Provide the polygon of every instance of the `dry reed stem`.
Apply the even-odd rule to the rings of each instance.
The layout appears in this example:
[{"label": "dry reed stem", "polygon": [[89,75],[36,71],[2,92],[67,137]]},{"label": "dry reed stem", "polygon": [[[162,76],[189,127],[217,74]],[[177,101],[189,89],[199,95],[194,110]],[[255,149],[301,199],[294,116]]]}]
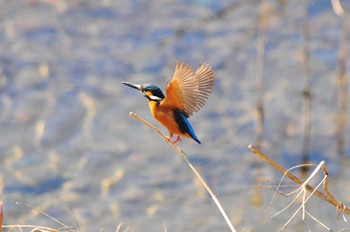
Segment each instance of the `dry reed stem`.
[{"label": "dry reed stem", "polygon": [[18,228],[21,232],[22,230],[22,228],[32,228],[32,231],[41,231],[58,232],[67,231],[71,230],[69,228],[65,228],[57,229],[47,227],[31,225],[6,225],[2,227],[5,228],[9,228],[11,232],[11,229]]},{"label": "dry reed stem", "polygon": [[[282,177],[274,195],[274,198],[277,193],[277,192],[283,195],[288,197],[296,193],[298,193],[290,203],[285,207],[281,210],[274,214],[272,217],[274,217],[280,214],[286,210],[294,203],[298,200],[301,195],[302,195],[302,200],[301,204],[298,208],[282,227],[280,230],[281,231],[288,226],[293,219],[298,214],[301,209],[302,211],[302,220],[305,220],[305,215],[307,214],[308,215],[314,220],[326,229],[330,231],[330,228],[326,226],[319,220],[315,217],[308,213],[306,209],[306,205],[307,201],[311,198],[315,191],[324,183],[328,176],[324,175],[324,177],[319,183],[314,190],[310,195],[306,197],[306,192],[305,186],[319,171],[324,165],[324,161],[321,161],[318,166],[317,166],[309,177],[304,182],[300,187],[287,194],[282,193],[284,192],[279,192],[279,188],[282,182],[285,175]],[[297,165],[297,166],[291,168],[285,171],[288,173],[292,170],[301,167],[301,165]],[[307,165],[310,166],[310,164]]]},{"label": "dry reed stem", "polygon": [[[308,6],[309,2],[305,0],[304,5],[304,19],[302,31],[302,68],[304,76],[303,87],[303,106],[302,115],[303,137],[302,151],[303,157],[303,163],[307,163],[309,159],[309,146],[311,134],[311,91],[310,58],[310,36],[309,21]],[[308,169],[301,169],[305,172]]]},{"label": "dry reed stem", "polygon": [[[306,193],[305,188],[303,185],[299,194],[290,205],[295,201],[296,201],[301,193],[303,193],[302,202],[298,209],[295,212],[290,218],[283,226],[280,230],[281,231],[287,227],[288,225],[293,219],[302,208],[303,213],[302,220],[305,220],[305,214],[308,214],[311,218],[317,222],[322,226],[328,230],[331,231],[329,227],[325,226],[324,224],[309,213],[306,211],[305,206],[307,201],[311,198],[315,191],[317,191],[317,188],[319,188],[327,177],[326,175],[321,182],[317,185],[313,192],[306,198]],[[307,183],[306,181],[305,183]]]},{"label": "dry reed stem", "polygon": [[0,177],[0,232],[2,232],[3,218],[3,204],[2,200],[3,188],[3,178],[1,174]]},{"label": "dry reed stem", "polygon": [[[278,194],[288,197],[293,194],[297,192],[298,190],[299,189],[294,190],[291,192],[287,194],[286,194],[279,190],[281,186],[284,179],[285,175],[283,175],[278,184],[273,195],[272,200],[270,204],[270,206],[269,208],[273,207],[272,206],[272,202],[273,204],[274,199],[276,196]],[[297,165],[288,169],[285,173],[289,173],[291,171],[295,169],[300,168],[305,165],[310,165],[311,167],[311,164],[304,164],[300,165]],[[274,217],[273,215],[272,217]]]},{"label": "dry reed stem", "polygon": [[[299,192],[292,202],[289,204],[284,208],[278,212],[273,215],[272,217],[274,217],[281,213],[287,209],[298,199],[302,192],[303,193],[303,199],[302,203],[303,207],[303,210],[305,210],[305,207],[304,206],[306,202],[310,197],[312,194],[305,200],[305,196],[306,192],[305,190],[305,186],[317,173],[321,168],[324,163],[324,161],[322,161],[315,169],[309,177],[304,181],[303,185],[289,193],[286,194],[278,190],[281,187],[285,174],[283,176],[280,181],[274,194],[273,198],[275,198],[276,194],[278,193],[284,196],[288,197],[298,192]],[[288,169],[285,173],[289,173],[292,170],[302,167],[302,165],[298,165],[294,167]],[[326,178],[326,175],[321,182],[316,186],[315,191],[323,183]],[[305,213],[303,214],[303,218],[304,220]]]},{"label": "dry reed stem", "polygon": [[75,231],[72,229],[71,228],[60,221],[56,219],[44,212],[28,204],[20,202],[14,202],[18,205],[23,205],[43,215],[49,218],[55,222],[59,224],[64,227],[64,228],[69,230],[73,232]]},{"label": "dry reed stem", "polygon": [[22,231],[21,228],[33,228],[32,232],[33,231],[35,231],[35,229],[36,229],[53,232],[68,231],[75,232],[75,230],[73,228],[66,225],[60,221],[56,219],[44,212],[28,204],[23,203],[19,202],[14,202],[18,205],[23,205],[45,216],[49,218],[55,222],[63,226],[63,228],[57,229],[50,228],[41,226],[29,225],[4,225],[3,228],[9,228],[11,229],[15,228],[19,228],[20,231]]},{"label": "dry reed stem", "polygon": [[308,212],[306,210],[306,214],[308,214],[311,218],[317,222],[323,227],[327,230],[331,232],[333,231],[319,220],[317,219],[312,215]]},{"label": "dry reed stem", "polygon": [[256,129],[257,141],[257,145],[260,149],[262,147],[264,131],[264,116],[263,93],[264,69],[265,57],[265,53],[266,33],[266,29],[268,18],[269,13],[267,0],[262,0],[259,19],[258,24],[258,34],[256,52],[257,50],[257,57],[256,64],[257,62],[256,77],[256,86],[257,94],[256,113],[257,120]]},{"label": "dry reed stem", "polygon": [[3,204],[1,200],[0,202],[0,232],[2,232],[3,217]]},{"label": "dry reed stem", "polygon": [[306,190],[322,199],[322,200],[326,201],[336,207],[338,212],[342,212],[346,214],[350,215],[350,209],[348,208],[342,203],[336,200],[330,192],[329,193],[328,186],[328,171],[325,165],[323,163],[322,168],[326,178],[323,186],[325,194],[317,190],[313,187],[308,184],[305,184],[305,182],[294,175],[290,173],[284,168],[269,158],[264,154],[252,145],[249,145],[248,148],[259,157],[284,175],[297,184],[301,186],[304,186]]},{"label": "dry reed stem", "polygon": [[348,20],[346,15],[339,0],[331,0],[333,10],[338,17],[340,18],[341,22],[341,30],[339,34],[338,62],[339,65],[337,85],[338,89],[338,95],[339,105],[337,121],[337,152],[340,156],[344,154],[346,140],[345,135],[347,120],[348,98],[349,93],[348,92],[348,81],[346,75],[347,48],[348,32]]},{"label": "dry reed stem", "polygon": [[331,0],[331,3],[333,10],[337,16],[341,17],[345,15],[345,12],[341,4],[340,0]]},{"label": "dry reed stem", "polygon": [[167,228],[166,223],[167,222],[163,221],[163,226],[164,232],[168,232]]},{"label": "dry reed stem", "polygon": [[[121,232],[121,229],[123,225],[123,222],[119,223],[117,227],[115,232]],[[124,231],[125,232],[127,232],[129,229],[129,227],[126,227]]]},{"label": "dry reed stem", "polygon": [[229,219],[227,215],[216,196],[214,193],[202,177],[191,163],[185,153],[175,144],[170,141],[168,141],[167,137],[157,128],[145,120],[134,113],[130,111],[130,115],[141,122],[142,123],[149,127],[157,133],[173,148],[178,152],[188,165],[192,171],[210,195],[212,198],[214,202],[220,211],[225,220],[232,232],[236,232],[236,231]]}]

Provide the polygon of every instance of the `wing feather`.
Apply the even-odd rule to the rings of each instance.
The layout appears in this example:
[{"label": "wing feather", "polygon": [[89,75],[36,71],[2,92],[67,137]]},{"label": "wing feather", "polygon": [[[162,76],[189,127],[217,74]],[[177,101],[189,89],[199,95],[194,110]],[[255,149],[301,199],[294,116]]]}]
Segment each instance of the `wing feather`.
[{"label": "wing feather", "polygon": [[194,112],[198,112],[203,105],[204,105],[210,94],[213,86],[214,80],[214,76],[209,65],[205,64],[201,65],[194,73],[189,65],[185,64],[177,64],[171,81],[167,84],[166,91],[166,96],[161,105],[163,106],[172,107],[176,108],[180,110],[184,113],[186,117],[190,117]]},{"label": "wing feather", "polygon": [[196,70],[195,75],[198,80],[199,84],[199,92],[198,101],[196,107],[196,111],[194,112],[198,112],[200,110],[207,100],[212,90],[214,83],[214,76],[210,66],[207,64],[203,64]]}]

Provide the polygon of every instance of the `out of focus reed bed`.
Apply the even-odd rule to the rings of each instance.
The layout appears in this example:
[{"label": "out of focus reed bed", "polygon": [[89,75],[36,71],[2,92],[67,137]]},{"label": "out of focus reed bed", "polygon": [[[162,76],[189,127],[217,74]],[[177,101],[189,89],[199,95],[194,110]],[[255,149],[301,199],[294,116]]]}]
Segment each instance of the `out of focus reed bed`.
[{"label": "out of focus reed bed", "polygon": [[[264,114],[265,109],[264,104],[264,81],[266,34],[269,24],[270,9],[268,0],[261,0],[261,5],[257,28],[256,65],[256,94],[257,98],[256,105],[256,138],[256,147],[249,145],[249,149],[261,159],[269,165],[281,172],[283,176],[280,183],[276,188],[275,193],[287,196],[295,196],[287,206],[272,216],[274,217],[284,212],[293,204],[299,203],[300,206],[279,230],[284,230],[291,222],[297,214],[302,214],[303,221],[307,216],[322,226],[325,230],[332,231],[330,227],[323,222],[319,220],[306,210],[309,199],[315,196],[328,203],[334,206],[336,215],[335,219],[343,218],[345,222],[345,215],[350,215],[350,209],[334,197],[328,187],[329,176],[325,161],[321,161],[318,165],[313,165],[309,164],[309,143],[311,137],[312,101],[312,97],[310,61],[310,35],[308,5],[308,1],[303,2],[303,24],[301,32],[302,43],[301,50],[301,65],[303,77],[302,88],[300,94],[303,103],[301,116],[302,120],[303,137],[301,147],[302,154],[301,163],[304,164],[296,167],[301,168],[304,174],[313,166],[317,166],[312,173],[302,179],[290,173],[290,171],[295,168],[286,169],[261,152],[264,146],[264,124],[269,123],[265,121]],[[347,55],[348,32],[349,25],[348,20],[348,16],[342,7],[340,0],[330,0],[334,13],[338,16],[341,27],[339,35],[338,60],[337,91],[337,96],[336,103],[338,107],[336,124],[337,146],[337,154],[342,155],[345,153],[347,120],[348,102],[349,95],[348,90],[348,84],[346,67]],[[3,208],[3,179],[0,177],[0,232],[4,230],[9,231],[29,231],[33,232],[60,231],[80,231],[79,222],[73,227],[65,224],[42,211],[32,206],[22,203],[16,202],[17,205],[29,208],[57,223],[58,228],[51,228],[42,226],[28,225],[4,225],[4,219],[6,219],[6,212]],[[177,151],[209,194],[222,215],[226,223],[231,231],[236,231],[229,218],[218,199],[214,193],[196,169],[191,163],[184,152],[176,145],[168,142],[171,147]],[[295,190],[287,194],[280,191],[281,182],[286,177],[298,185]],[[111,179],[103,180],[103,193],[107,192],[111,183],[120,179],[123,174],[122,172],[116,172]],[[203,21],[185,28],[178,28],[176,35],[179,37],[183,36],[189,28],[200,26],[213,18],[211,17],[203,20]],[[131,116],[148,126],[162,137],[166,142],[166,137],[155,127],[132,112]],[[316,186],[311,185],[310,182],[318,172],[322,172],[323,178]],[[226,14],[232,8],[233,10],[236,4],[233,4],[224,10],[217,13],[215,17],[219,18]],[[121,223],[116,226],[116,232],[125,232],[129,230],[129,226],[125,226]],[[85,96],[81,96],[81,99],[87,108],[92,109],[90,100]],[[92,110],[90,110],[85,120],[90,122],[96,112]],[[38,135],[42,135],[45,125],[39,123],[37,129]],[[166,225],[164,221],[164,231],[167,231]],[[45,68],[42,72],[46,73]],[[38,142],[41,136],[38,136]],[[297,199],[302,199],[298,202]]]}]

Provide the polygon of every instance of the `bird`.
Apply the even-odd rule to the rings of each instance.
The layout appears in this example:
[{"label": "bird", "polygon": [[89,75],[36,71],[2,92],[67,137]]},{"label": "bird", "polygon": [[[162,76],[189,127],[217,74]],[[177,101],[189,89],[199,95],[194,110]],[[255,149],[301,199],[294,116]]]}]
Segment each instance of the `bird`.
[{"label": "bird", "polygon": [[174,134],[178,137],[172,142],[175,144],[179,141],[181,141],[181,136],[184,137],[191,138],[199,144],[201,144],[188,120],[194,113],[199,111],[206,102],[212,90],[214,83],[214,75],[210,66],[207,63],[201,64],[194,72],[189,64],[177,63],[171,81],[168,82],[166,86],[166,94],[164,95],[161,89],[157,86],[153,84],[145,84],[141,85],[128,82],[121,82],[125,85],[138,90],[148,101],[152,116],[162,125],[168,129],[169,135],[165,137],[169,143]]}]

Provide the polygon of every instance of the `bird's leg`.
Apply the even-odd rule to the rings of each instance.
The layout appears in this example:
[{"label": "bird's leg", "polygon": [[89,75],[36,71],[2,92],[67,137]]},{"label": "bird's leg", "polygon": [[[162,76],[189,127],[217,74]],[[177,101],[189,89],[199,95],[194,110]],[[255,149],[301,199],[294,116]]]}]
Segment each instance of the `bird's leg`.
[{"label": "bird's leg", "polygon": [[178,135],[177,139],[172,143],[175,144],[179,141],[181,141],[181,137],[179,136]]}]

